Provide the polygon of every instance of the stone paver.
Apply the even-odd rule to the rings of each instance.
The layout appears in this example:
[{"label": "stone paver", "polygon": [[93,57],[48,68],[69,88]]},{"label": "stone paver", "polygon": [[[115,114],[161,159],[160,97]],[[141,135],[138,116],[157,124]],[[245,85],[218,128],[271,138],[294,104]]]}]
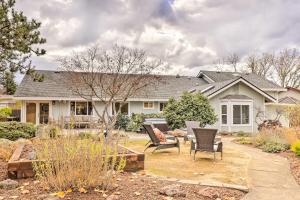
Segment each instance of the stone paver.
[{"label": "stone paver", "polygon": [[248,170],[249,176],[249,185],[250,191],[243,200],[300,200],[300,187],[295,180],[290,171],[289,163],[287,159],[277,155],[263,152],[261,150],[243,145],[239,145],[231,142],[227,139],[224,140],[225,145],[239,149],[248,153],[252,157],[249,166]]}]

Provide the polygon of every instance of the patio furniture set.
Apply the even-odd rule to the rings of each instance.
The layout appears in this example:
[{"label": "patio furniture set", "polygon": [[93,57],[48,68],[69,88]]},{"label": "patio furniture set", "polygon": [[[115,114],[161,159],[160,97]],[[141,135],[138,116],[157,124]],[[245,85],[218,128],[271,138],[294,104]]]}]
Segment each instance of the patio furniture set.
[{"label": "patio furniture set", "polygon": [[143,124],[144,129],[149,136],[150,140],[146,145],[145,151],[150,148],[156,148],[152,151],[154,152],[157,150],[171,148],[178,148],[178,153],[180,153],[180,142],[178,137],[183,137],[184,142],[190,141],[191,145],[190,150],[191,155],[193,151],[193,157],[195,161],[196,152],[210,152],[214,153],[214,161],[216,158],[216,152],[221,152],[221,160],[223,156],[223,145],[220,137],[216,137],[218,130],[214,129],[203,128],[199,127],[200,122],[194,121],[186,121],[186,130],[184,135],[181,129],[180,134],[177,134],[168,127],[167,123],[158,123],[152,122],[152,123],[148,121]]}]

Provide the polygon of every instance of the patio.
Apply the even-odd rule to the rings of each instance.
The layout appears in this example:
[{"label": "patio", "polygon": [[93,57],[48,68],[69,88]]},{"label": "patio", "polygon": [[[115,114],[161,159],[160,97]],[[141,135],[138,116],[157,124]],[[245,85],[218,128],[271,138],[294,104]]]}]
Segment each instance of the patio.
[{"label": "patio", "polygon": [[[176,179],[197,181],[203,183],[222,183],[246,186],[248,185],[248,176],[247,171],[251,156],[244,152],[232,147],[225,145],[223,155],[223,160],[220,159],[220,154],[218,153],[216,157],[216,161],[214,162],[212,153],[198,153],[195,162],[189,152],[190,150],[190,144],[188,141],[185,145],[181,140],[181,153],[178,154],[177,148],[161,150],[152,153],[151,148],[145,152],[145,169],[146,173],[151,175],[168,177]],[[148,141],[148,139],[137,134],[129,134],[129,139],[125,142],[127,147],[137,151],[143,152],[145,145]],[[228,138],[224,138],[221,140],[228,140]]]}]

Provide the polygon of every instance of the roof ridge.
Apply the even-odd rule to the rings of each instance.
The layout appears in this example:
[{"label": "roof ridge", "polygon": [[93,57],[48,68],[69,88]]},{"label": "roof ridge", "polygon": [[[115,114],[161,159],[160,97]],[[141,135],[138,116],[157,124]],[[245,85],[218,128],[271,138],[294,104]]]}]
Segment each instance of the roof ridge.
[{"label": "roof ridge", "polygon": [[[52,73],[59,72],[66,72],[68,71],[60,70],[50,70],[38,69],[34,71],[39,72],[54,72]],[[147,74],[150,75],[154,75],[166,77],[178,77],[178,75],[166,74]],[[186,78],[197,78],[199,77],[193,76],[183,75],[179,75],[179,78],[183,77]],[[76,73],[90,73],[88,72],[82,72],[76,71]],[[128,75],[138,75],[140,74],[136,74],[131,73],[131,74]],[[96,73],[101,73],[105,74],[102,72],[98,72]],[[114,74],[115,73],[111,73],[109,74]],[[110,73],[106,73],[108,74]]]}]

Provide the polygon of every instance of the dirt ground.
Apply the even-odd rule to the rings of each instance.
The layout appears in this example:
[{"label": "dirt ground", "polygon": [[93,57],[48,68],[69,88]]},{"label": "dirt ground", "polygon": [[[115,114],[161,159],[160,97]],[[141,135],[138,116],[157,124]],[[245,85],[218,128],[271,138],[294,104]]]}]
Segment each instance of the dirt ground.
[{"label": "dirt ground", "polygon": [[[145,171],[149,174],[160,176],[165,176],[180,179],[185,179],[203,182],[219,182],[247,186],[248,177],[247,170],[248,164],[250,160],[250,156],[245,152],[238,151],[225,145],[223,156],[223,160],[221,160],[220,153],[216,153],[216,161],[213,160],[213,154],[211,153],[197,152],[195,162],[190,154],[190,142],[185,143],[181,142],[181,151],[179,155],[177,148],[160,150],[152,154],[152,149],[148,149],[146,152]],[[137,140],[135,141],[127,141],[126,146],[142,153],[148,140]]]},{"label": "dirt ground", "polygon": [[288,159],[290,163],[290,168],[292,173],[296,180],[299,185],[300,185],[300,157],[295,155],[295,153],[290,151],[285,151],[287,152],[282,152],[281,155],[287,158],[288,158]]},{"label": "dirt ground", "polygon": [[[90,199],[107,199],[110,195],[115,194],[120,200],[127,199],[129,200],[144,199],[148,200],[169,199],[208,200],[216,199],[217,195],[221,200],[240,200],[245,194],[240,191],[231,189],[212,187],[206,187],[198,185],[186,184],[181,184],[181,190],[185,192],[187,197],[177,197],[171,198],[160,194],[159,191],[162,187],[175,183],[174,182],[159,180],[159,179],[144,175],[144,173],[137,174],[135,173],[121,173],[113,191],[105,192],[95,191],[91,189],[85,194],[74,191],[66,194],[65,199]],[[10,190],[0,189],[0,199],[24,199],[28,200],[45,199],[45,196],[58,191],[50,191],[44,190],[40,183],[31,179],[18,180],[19,184],[19,188]],[[6,179],[6,162],[0,160],[0,181]],[[205,189],[207,191],[204,196],[202,191]]]}]

